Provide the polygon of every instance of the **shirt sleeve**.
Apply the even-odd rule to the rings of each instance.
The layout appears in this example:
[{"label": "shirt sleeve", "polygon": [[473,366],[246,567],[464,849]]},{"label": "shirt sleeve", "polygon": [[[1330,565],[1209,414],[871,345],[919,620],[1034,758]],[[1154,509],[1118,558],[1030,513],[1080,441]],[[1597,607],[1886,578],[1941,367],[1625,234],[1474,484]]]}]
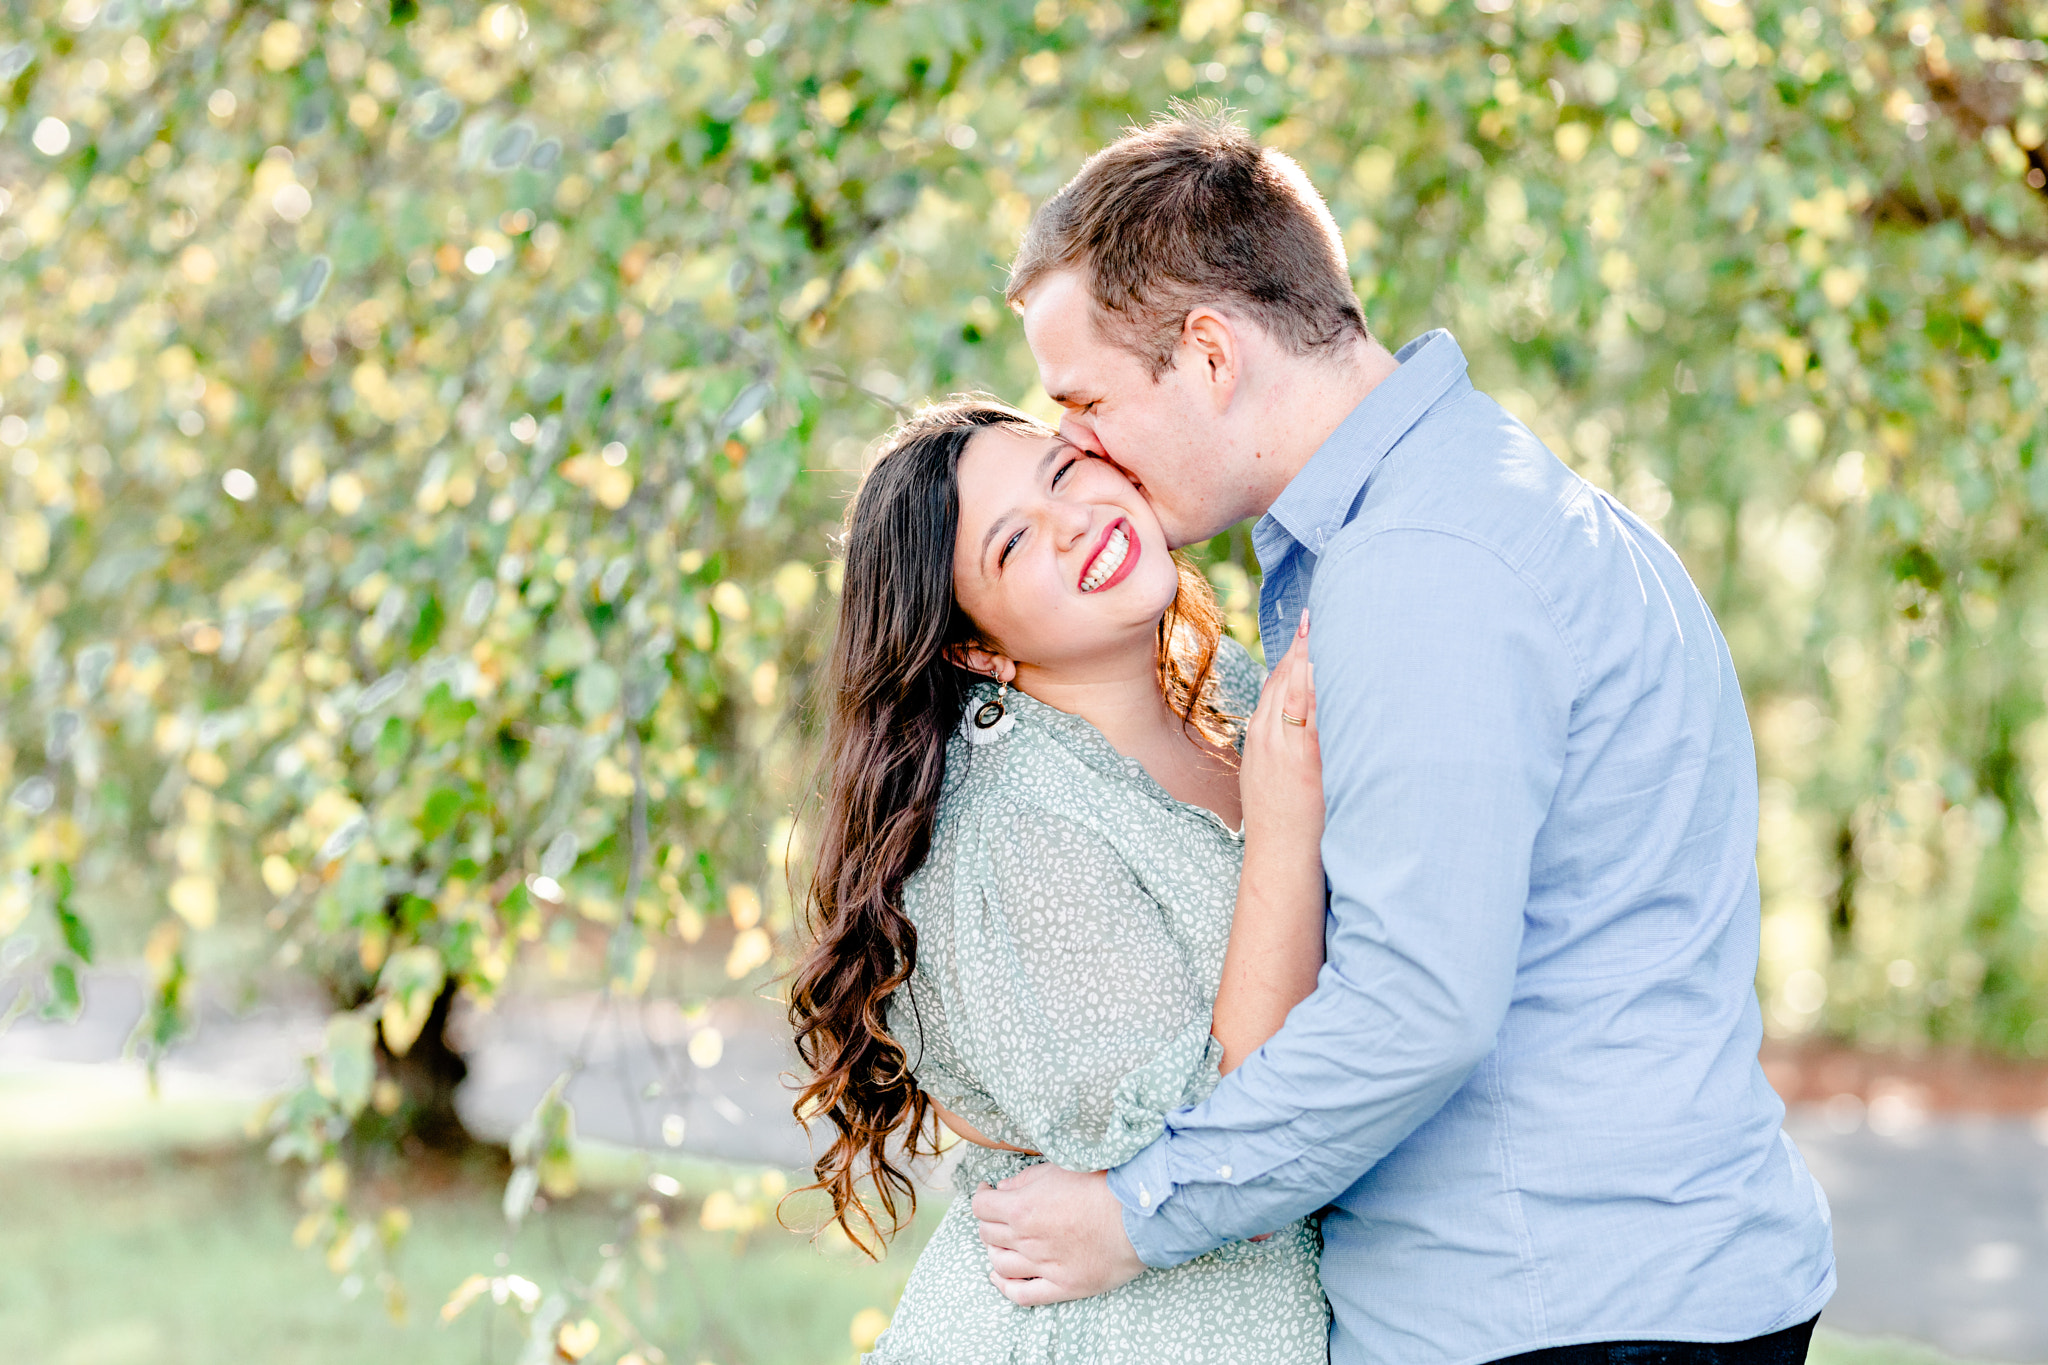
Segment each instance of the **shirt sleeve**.
[{"label": "shirt sleeve", "polygon": [[1447,532],[1392,529],[1334,551],[1317,570],[1310,602],[1327,813],[1322,853],[1331,893],[1326,960],[1315,991],[1203,1104],[1169,1116],[1164,1137],[1109,1175],[1135,1249],[1152,1266],[1174,1265],[1229,1241],[1270,1229],[1331,1202],[1437,1111],[1491,1051],[1508,1006],[1523,930],[1533,846],[1560,780],[1579,670],[1540,592],[1491,551]]},{"label": "shirt sleeve", "polygon": [[1125,1160],[1161,1134],[1165,1113],[1199,1098],[1214,1085],[1220,1053],[1210,1040],[1211,997],[1165,927],[1163,906],[1142,886],[1108,840],[1069,819],[1028,808],[980,816],[976,855],[961,856],[953,890],[954,952],[936,980],[951,1054],[994,1109],[987,1135],[1035,1150],[1067,1169],[1101,1170]]}]

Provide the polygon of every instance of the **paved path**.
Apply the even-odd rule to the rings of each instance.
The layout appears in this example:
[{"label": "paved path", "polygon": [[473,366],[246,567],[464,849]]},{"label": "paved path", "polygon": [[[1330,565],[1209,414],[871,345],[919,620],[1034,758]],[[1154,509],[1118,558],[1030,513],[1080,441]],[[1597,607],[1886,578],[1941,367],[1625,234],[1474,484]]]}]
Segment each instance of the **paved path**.
[{"label": "paved path", "polygon": [[801,1169],[811,1165],[810,1143],[790,1113],[794,1097],[781,1078],[795,1063],[774,1008],[755,1001],[718,1001],[699,1018],[687,1020],[668,1001],[601,1008],[592,999],[510,1001],[488,1014],[462,1015],[456,1033],[473,1068],[457,1103],[472,1131],[489,1136],[509,1136],[582,1047],[585,1064],[567,1089],[580,1135],[636,1147],[677,1147],[693,1154]]},{"label": "paved path", "polygon": [[1832,1202],[1840,1287],[1823,1320],[1843,1331],[1897,1335],[1931,1343],[1964,1358],[2025,1362],[2048,1361],[2048,1115],[2029,1120],[1968,1116],[1880,1124],[1881,1133],[1843,1113],[1805,1105],[1789,1114],[1787,1126]]},{"label": "paved path", "polygon": [[[1841,1284],[1824,1320],[1838,1331],[1906,1336],[1972,1360],[2048,1363],[2048,1113],[2035,1118],[1941,1117],[1894,1105],[1833,1102],[1796,1107],[1786,1124],[1832,1200]],[[569,1091],[580,1135],[618,1143],[797,1168],[809,1165],[809,1142],[789,1116],[790,1096],[779,1077],[792,1064],[776,1007],[757,1001],[726,1001],[689,1020],[665,1001],[601,1015],[586,999],[507,999],[495,1011],[459,1016],[457,1033],[473,1064],[460,1103],[466,1119],[483,1135],[508,1136],[580,1049],[585,1063]],[[202,1010],[199,1031],[165,1062],[168,1080],[238,1088],[252,1095],[288,1082],[320,1035],[320,1019],[310,1010],[265,1006],[239,1014],[212,1005]],[[23,1018],[0,1038],[0,1070],[117,1062],[142,1000],[134,979],[106,972],[88,980],[85,1016],[70,1026]]]}]

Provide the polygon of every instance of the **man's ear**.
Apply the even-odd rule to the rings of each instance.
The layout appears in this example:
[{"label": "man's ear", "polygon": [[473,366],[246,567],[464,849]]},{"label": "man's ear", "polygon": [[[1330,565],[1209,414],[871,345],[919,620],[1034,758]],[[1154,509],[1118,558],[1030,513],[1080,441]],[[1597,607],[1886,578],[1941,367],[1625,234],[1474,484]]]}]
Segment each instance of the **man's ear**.
[{"label": "man's ear", "polygon": [[980,675],[992,677],[1002,683],[1012,682],[1016,673],[1016,662],[979,642],[949,645],[944,652],[947,659],[956,666]]},{"label": "man's ear", "polygon": [[1214,410],[1219,413],[1228,407],[1242,378],[1244,356],[1240,337],[1233,321],[1213,308],[1202,306],[1191,310],[1184,323],[1179,364],[1192,367],[1190,376],[1209,397]]}]

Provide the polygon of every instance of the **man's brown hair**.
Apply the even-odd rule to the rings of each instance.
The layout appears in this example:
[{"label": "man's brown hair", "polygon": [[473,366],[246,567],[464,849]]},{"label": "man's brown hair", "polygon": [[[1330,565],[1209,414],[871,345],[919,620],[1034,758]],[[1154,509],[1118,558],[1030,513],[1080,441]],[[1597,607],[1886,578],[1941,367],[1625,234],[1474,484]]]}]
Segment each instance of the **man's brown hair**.
[{"label": "man's brown hair", "polygon": [[1172,365],[1188,311],[1206,302],[1256,321],[1292,353],[1302,355],[1371,335],[1351,284],[1340,234],[1326,205],[1293,158],[1257,143],[1223,112],[1179,108],[1099,151],[1035,215],[1013,264],[1006,292],[1012,307],[1049,274],[1074,267],[1084,271],[1104,335],[1147,363],[1155,380]]}]

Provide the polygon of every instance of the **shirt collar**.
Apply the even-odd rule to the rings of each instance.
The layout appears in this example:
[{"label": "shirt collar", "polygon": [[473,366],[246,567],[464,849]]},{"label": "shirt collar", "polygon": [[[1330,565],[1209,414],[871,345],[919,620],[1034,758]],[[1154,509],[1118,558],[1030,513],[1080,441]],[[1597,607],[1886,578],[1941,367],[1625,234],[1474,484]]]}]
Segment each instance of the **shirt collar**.
[{"label": "shirt collar", "polygon": [[1347,519],[1360,489],[1388,451],[1433,407],[1448,394],[1469,388],[1466,359],[1449,330],[1435,329],[1409,342],[1394,355],[1399,367],[1368,394],[1326,439],[1253,528],[1254,547],[1263,570],[1269,571],[1284,554],[1287,537],[1317,554]]}]

